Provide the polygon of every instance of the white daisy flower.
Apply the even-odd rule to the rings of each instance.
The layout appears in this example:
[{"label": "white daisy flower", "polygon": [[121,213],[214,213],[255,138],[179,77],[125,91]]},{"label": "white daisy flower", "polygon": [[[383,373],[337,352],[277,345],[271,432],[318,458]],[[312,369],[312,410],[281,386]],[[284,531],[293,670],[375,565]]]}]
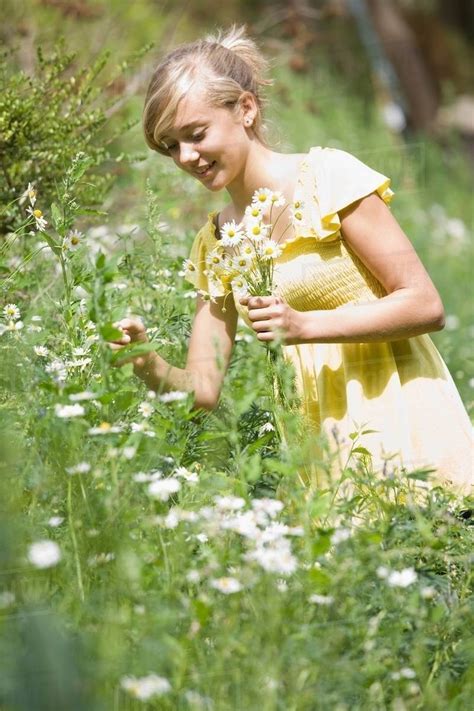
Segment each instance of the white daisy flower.
[{"label": "white daisy flower", "polygon": [[286,203],[285,197],[283,196],[282,192],[278,191],[271,191],[270,196],[270,203],[275,207],[281,207],[285,205]]},{"label": "white daisy flower", "polygon": [[240,273],[248,271],[252,266],[253,262],[253,258],[248,255],[241,254],[236,256],[232,259],[232,266],[236,271]]},{"label": "white daisy flower", "polygon": [[68,405],[56,404],[55,407],[55,415],[60,418],[67,419],[74,417],[79,417],[84,415],[85,411],[83,406],[79,404]]},{"label": "white daisy flower", "polygon": [[272,193],[271,189],[265,188],[260,189],[256,190],[252,198],[252,205],[256,204],[263,208],[268,206],[270,203],[270,197]]},{"label": "white daisy flower", "polygon": [[214,500],[216,505],[219,510],[231,511],[238,510],[245,506],[245,500],[240,497],[230,496],[232,495],[225,496],[215,495]]},{"label": "white daisy flower", "polygon": [[55,528],[59,526],[64,522],[64,518],[60,516],[53,516],[49,518],[47,522],[50,527]]},{"label": "white daisy flower", "polygon": [[222,227],[220,231],[222,236],[221,241],[222,246],[228,246],[233,247],[237,246],[243,241],[244,235],[242,231],[240,225],[235,224],[235,220],[230,222],[226,222]]},{"label": "white daisy flower", "polygon": [[213,588],[225,594],[230,594],[238,592],[242,590],[243,588],[242,584],[234,577],[220,577],[222,578],[211,579],[210,584]]},{"label": "white daisy flower", "polygon": [[146,676],[138,678],[133,676],[123,676],[120,682],[121,687],[133,697],[141,701],[147,701],[154,697],[162,695],[171,691],[171,683],[165,678],[152,673]]},{"label": "white daisy flower", "polygon": [[189,470],[182,466],[176,468],[174,475],[176,477],[180,477],[184,479],[189,482],[198,482],[198,477],[197,473],[189,471]]},{"label": "white daisy flower", "polygon": [[313,594],[308,597],[309,602],[314,603],[320,605],[326,605],[326,606],[330,605],[334,602],[334,598],[331,596],[322,595],[318,594]]},{"label": "white daisy flower", "polygon": [[20,319],[21,315],[19,308],[16,304],[11,303],[6,305],[3,309],[3,314],[6,319],[16,321]]},{"label": "white daisy flower", "polygon": [[277,243],[270,239],[268,239],[258,245],[258,249],[259,255],[265,260],[274,259],[278,257],[282,254],[282,249]]},{"label": "white daisy flower", "polygon": [[117,433],[122,431],[122,428],[119,426],[113,426],[109,423],[104,421],[98,426],[89,428],[88,433],[92,435],[103,435],[113,433]]},{"label": "white daisy flower", "polygon": [[26,211],[30,216],[34,217],[35,221],[36,227],[39,231],[44,231],[48,223],[45,219],[41,210],[39,209],[33,209],[32,207],[28,207]]},{"label": "white daisy flower", "polygon": [[268,432],[276,430],[275,429],[275,428],[271,422],[265,422],[259,429],[258,436],[261,437],[264,433]]},{"label": "white daisy flower", "polygon": [[249,293],[248,285],[245,279],[241,277],[237,277],[230,281],[232,290],[237,297],[241,298],[248,295]]},{"label": "white daisy flower", "polygon": [[246,233],[249,240],[254,243],[266,238],[268,231],[268,226],[260,222],[256,222],[246,227]]},{"label": "white daisy flower", "polygon": [[47,347],[43,346],[34,346],[33,351],[34,349],[35,354],[40,357],[46,357],[49,355],[49,351]]},{"label": "white daisy flower", "polygon": [[91,466],[88,462],[82,461],[75,465],[66,468],[66,472],[71,475],[78,474],[83,474],[87,473],[91,470]]},{"label": "white daisy flower", "polygon": [[417,573],[411,566],[410,568],[406,568],[399,571],[390,571],[386,579],[388,584],[392,587],[398,587],[405,588],[416,582],[417,578]]},{"label": "white daisy flower", "polygon": [[153,413],[154,412],[154,408],[152,406],[149,402],[143,401],[145,402],[140,403],[138,407],[138,410],[142,416],[146,418],[150,417]]},{"label": "white daisy flower", "polygon": [[167,501],[172,494],[180,490],[181,484],[177,478],[173,477],[169,477],[165,479],[159,479],[152,481],[148,487],[148,493],[154,498],[156,498],[162,501]]},{"label": "white daisy flower", "polygon": [[84,391],[80,392],[74,393],[69,394],[69,399],[73,402],[78,402],[90,400],[94,399],[96,397],[95,393],[94,393],[90,391]]},{"label": "white daisy flower", "polygon": [[220,267],[224,266],[225,261],[223,255],[222,250],[218,248],[208,253],[206,257],[206,265],[211,268]]},{"label": "white daisy flower", "polygon": [[294,208],[295,209],[290,209],[290,213],[293,220],[295,222],[300,225],[304,223],[304,215],[302,209],[298,209]]},{"label": "white daisy flower", "polygon": [[84,238],[84,234],[76,229],[69,231],[68,235],[64,238],[62,246],[64,250],[75,251],[79,247],[82,242]]},{"label": "white daisy flower", "polygon": [[257,203],[248,206],[245,210],[245,217],[251,222],[260,221],[262,218],[263,208]]},{"label": "white daisy flower", "polygon": [[37,192],[32,183],[28,181],[28,187],[21,196],[19,200],[19,204],[22,205],[28,198],[30,205],[34,207],[36,200]]},{"label": "white daisy flower", "polygon": [[189,259],[185,259],[182,266],[183,274],[186,278],[187,277],[196,273],[197,269],[193,262]]},{"label": "white daisy flower", "polygon": [[40,540],[30,545],[27,555],[29,562],[37,568],[44,569],[55,566],[61,559],[61,552],[57,543],[50,540]]},{"label": "white daisy flower", "polygon": [[241,247],[239,253],[242,254],[249,256],[254,256],[256,252],[254,245],[248,242],[245,242]]}]

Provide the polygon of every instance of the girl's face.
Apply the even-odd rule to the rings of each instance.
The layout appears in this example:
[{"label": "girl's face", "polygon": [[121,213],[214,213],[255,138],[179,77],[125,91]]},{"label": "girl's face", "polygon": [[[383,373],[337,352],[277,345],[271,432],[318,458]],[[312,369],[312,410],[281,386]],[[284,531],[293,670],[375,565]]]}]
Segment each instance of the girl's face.
[{"label": "girl's face", "polygon": [[246,116],[254,117],[255,111],[250,102],[242,107],[241,114],[237,118],[230,109],[212,107],[203,101],[203,89],[196,86],[180,101],[173,127],[162,139],[176,165],[183,170],[202,182],[205,187],[212,191],[218,191],[230,185],[243,174],[244,169],[251,143],[248,133],[244,126],[244,120]]}]

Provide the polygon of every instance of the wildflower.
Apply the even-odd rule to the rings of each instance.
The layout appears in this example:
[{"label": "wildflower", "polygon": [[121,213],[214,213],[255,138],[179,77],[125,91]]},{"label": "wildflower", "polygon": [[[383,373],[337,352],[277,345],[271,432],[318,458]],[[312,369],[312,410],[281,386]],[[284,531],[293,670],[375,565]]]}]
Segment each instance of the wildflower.
[{"label": "wildflower", "polygon": [[80,231],[73,229],[75,230],[70,230],[66,237],[63,240],[62,246],[63,250],[75,251],[79,247],[82,242],[84,238],[84,234]]},{"label": "wildflower", "polygon": [[122,456],[127,460],[132,460],[136,454],[137,448],[132,446],[125,446],[122,451]]},{"label": "wildflower", "polygon": [[21,316],[19,308],[14,304],[11,303],[6,305],[3,309],[3,314],[6,319],[15,321],[19,320]]},{"label": "wildflower", "polygon": [[245,505],[245,501],[242,497],[228,496],[223,496],[217,495],[213,497],[217,507],[217,508],[221,510],[232,511],[241,509]]},{"label": "wildflower", "polygon": [[84,407],[79,404],[67,405],[55,404],[55,412],[56,416],[60,418],[67,419],[74,417],[83,416],[85,413]]},{"label": "wildflower", "polygon": [[309,602],[314,603],[320,605],[326,605],[326,606],[330,605],[334,602],[334,598],[331,596],[322,595],[318,594],[313,594],[308,597]]},{"label": "wildflower", "polygon": [[400,571],[390,571],[386,579],[388,584],[392,587],[399,587],[403,588],[407,587],[412,584],[417,580],[417,574],[415,570],[411,567],[412,568],[406,568]]},{"label": "wildflower", "polygon": [[59,516],[53,516],[49,518],[48,522],[47,522],[50,527],[55,528],[59,526],[63,523],[64,519],[63,517]]},{"label": "wildflower", "polygon": [[246,281],[243,277],[237,277],[230,281],[232,290],[237,298],[241,298],[249,294],[249,290],[248,285]]},{"label": "wildflower", "polygon": [[412,679],[416,678],[416,673],[413,669],[409,668],[403,668],[398,671],[390,673],[391,679],[395,680],[406,679]]},{"label": "wildflower", "polygon": [[245,215],[249,220],[251,222],[260,221],[262,217],[262,208],[259,204],[255,203],[245,208]]},{"label": "wildflower", "polygon": [[116,433],[120,432],[122,428],[119,426],[113,426],[109,423],[104,421],[99,426],[95,427],[89,428],[88,433],[92,435],[102,435],[112,433]]},{"label": "wildflower", "polygon": [[289,542],[285,539],[280,539],[270,546],[259,545],[252,551],[247,552],[244,557],[248,560],[255,560],[265,571],[277,573],[281,575],[288,575],[294,572],[297,567],[297,559],[292,555]]},{"label": "wildflower", "polygon": [[34,207],[36,200],[37,192],[30,181],[27,188],[21,196],[19,200],[19,204],[22,205],[28,199],[32,207]]},{"label": "wildflower", "polygon": [[257,190],[256,190],[252,198],[252,205],[256,204],[261,207],[265,207],[269,205],[270,200],[271,192],[268,188],[262,188]]},{"label": "wildflower", "polygon": [[65,364],[59,359],[55,359],[50,363],[46,365],[45,369],[48,374],[52,375],[55,380],[59,382],[64,381],[67,376],[67,372]]},{"label": "wildflower", "polygon": [[120,680],[121,687],[133,697],[142,701],[147,701],[156,696],[160,696],[171,691],[171,683],[165,678],[152,673],[143,677],[125,676]]},{"label": "wildflower", "polygon": [[162,501],[167,501],[171,494],[175,493],[181,489],[181,485],[178,479],[173,477],[170,477],[165,479],[159,479],[151,482],[148,488],[148,493],[154,498],[156,498]]},{"label": "wildflower", "polygon": [[32,207],[28,207],[26,211],[31,216],[35,219],[36,228],[40,231],[44,231],[48,223],[45,219],[41,210],[39,209],[33,209]]},{"label": "wildflower", "polygon": [[215,579],[211,579],[210,584],[212,587],[225,594],[230,594],[238,592],[242,590],[243,588],[242,584],[234,577],[222,577]]},{"label": "wildflower", "polygon": [[339,528],[332,534],[331,539],[331,544],[336,545],[345,541],[350,538],[352,534],[350,529],[346,528]]},{"label": "wildflower", "polygon": [[0,324],[0,335],[3,335],[6,331],[15,332],[21,331],[24,325],[22,321],[16,321],[10,320],[7,325],[3,324]]},{"label": "wildflower", "polygon": [[437,589],[432,586],[425,586],[421,589],[420,593],[423,599],[430,600],[434,598],[436,594],[436,590]]},{"label": "wildflower", "polygon": [[275,207],[281,207],[285,205],[286,201],[283,195],[280,191],[271,191],[270,194],[270,203]]},{"label": "wildflower", "polygon": [[248,238],[253,242],[258,242],[266,237],[268,232],[268,226],[260,222],[256,222],[247,227],[246,232]]},{"label": "wildflower", "polygon": [[301,209],[295,209],[295,208],[290,210],[290,213],[293,220],[298,223],[302,224],[304,220],[304,216],[303,213]]},{"label": "wildflower", "polygon": [[91,468],[90,464],[84,461],[73,466],[69,467],[66,468],[66,472],[71,475],[76,474],[80,474],[87,473],[89,472]]},{"label": "wildflower", "polygon": [[138,410],[143,417],[146,418],[150,417],[153,413],[154,410],[151,404],[147,402],[143,402],[138,405]]},{"label": "wildflower", "polygon": [[236,224],[234,220],[230,222],[227,222],[222,226],[221,231],[222,236],[221,241],[222,246],[228,246],[233,247],[237,246],[243,241],[244,235],[239,225]]},{"label": "wildflower", "polygon": [[266,422],[260,427],[258,432],[258,436],[261,437],[267,432],[274,431],[275,429],[272,423],[270,422]]},{"label": "wildflower", "polygon": [[200,581],[200,576],[201,578],[199,571],[195,569],[191,569],[185,576],[188,582],[192,583],[196,583]]},{"label": "wildflower", "polygon": [[186,399],[189,393],[181,391],[169,391],[164,393],[158,397],[159,401],[167,403],[169,402],[180,401]]},{"label": "wildflower", "polygon": [[252,267],[253,258],[248,255],[241,254],[234,257],[231,262],[232,268],[240,273],[248,271]]},{"label": "wildflower", "polygon": [[176,468],[174,476],[182,478],[189,482],[198,482],[198,477],[197,473],[189,471],[183,466]]},{"label": "wildflower", "polygon": [[46,357],[49,355],[49,351],[47,347],[43,346],[34,346],[33,351],[34,349],[35,354],[40,357]]},{"label": "wildflower", "polygon": [[264,260],[270,259],[274,259],[281,255],[282,249],[278,244],[271,239],[267,239],[259,245],[259,254]]},{"label": "wildflower", "polygon": [[185,259],[182,267],[184,274],[185,278],[193,274],[197,271],[196,267],[193,262],[189,259]]},{"label": "wildflower", "polygon": [[90,391],[83,391],[81,392],[73,393],[69,394],[69,399],[74,402],[78,402],[82,401],[91,400],[95,398],[96,397],[95,393],[94,393]]},{"label": "wildflower", "polygon": [[222,251],[222,250],[218,248],[209,252],[206,258],[206,265],[211,268],[222,267],[224,266],[225,262]]},{"label": "wildflower", "polygon": [[27,556],[30,563],[36,567],[43,569],[55,566],[61,560],[61,552],[57,543],[50,540],[41,540],[34,543],[29,547]]},{"label": "wildflower", "polygon": [[266,514],[269,518],[274,518],[284,507],[283,502],[277,499],[263,498],[252,499],[251,505],[255,512],[262,512]]}]

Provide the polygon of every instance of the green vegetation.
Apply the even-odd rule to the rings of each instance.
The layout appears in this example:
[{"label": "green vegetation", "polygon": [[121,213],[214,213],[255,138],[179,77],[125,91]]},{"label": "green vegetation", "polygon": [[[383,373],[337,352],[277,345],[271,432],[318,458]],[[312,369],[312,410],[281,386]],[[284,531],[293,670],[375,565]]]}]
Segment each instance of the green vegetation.
[{"label": "green vegetation", "polygon": [[[69,60],[61,51],[45,64],[55,79],[46,80],[41,67],[32,85],[6,55],[9,103],[2,91],[1,114],[27,128],[9,137],[2,131],[11,186],[0,183],[5,234],[1,246],[1,403],[0,636],[1,659],[0,706],[8,711],[46,709],[174,709],[335,711],[467,709],[473,694],[472,519],[460,513],[470,506],[435,488],[420,501],[415,493],[422,472],[404,481],[372,478],[355,452],[346,471],[355,484],[351,500],[334,502],[335,490],[322,491],[309,498],[295,475],[301,447],[284,448],[276,433],[261,345],[241,326],[219,409],[212,413],[191,410],[189,399],[152,398],[131,373],[131,366],[114,369],[106,342],[115,320],[129,312],[143,317],[160,354],[182,367],[194,309],[193,292],[179,273],[195,232],[225,196],[212,196],[163,158],[146,152],[139,128],[142,97],[132,98],[104,124],[110,100],[93,68],[86,73],[84,107],[92,96],[94,105],[69,122],[64,119],[71,101]],[[318,144],[344,148],[392,178],[396,196],[392,207],[440,291],[449,318],[445,330],[433,335],[469,410],[473,409],[472,310],[466,291],[473,248],[468,239],[470,189],[468,168],[454,137],[443,147],[422,137],[406,145],[387,131],[373,103],[368,108],[322,59],[315,74],[298,76],[276,66],[272,114],[284,150],[301,151]],[[140,3],[138,38],[146,45],[149,15]],[[53,160],[45,158],[47,128],[56,127]],[[105,42],[118,55],[121,33]],[[25,192],[30,182],[37,190],[35,205]],[[40,209],[48,225],[26,208]],[[140,49],[129,39],[123,52]],[[21,102],[30,85],[32,102]],[[76,48],[84,27],[70,41]],[[50,6],[44,16],[58,22]],[[96,24],[90,36],[101,36]]]}]

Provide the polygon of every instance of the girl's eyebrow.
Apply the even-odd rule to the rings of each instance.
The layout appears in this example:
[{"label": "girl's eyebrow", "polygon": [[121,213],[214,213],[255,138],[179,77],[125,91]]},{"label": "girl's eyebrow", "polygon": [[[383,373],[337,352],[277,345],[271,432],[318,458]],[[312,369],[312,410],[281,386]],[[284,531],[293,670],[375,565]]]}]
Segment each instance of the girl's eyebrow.
[{"label": "girl's eyebrow", "polygon": [[192,122],[185,124],[182,126],[175,129],[177,133],[188,130],[189,129],[198,126],[202,126],[207,122],[203,119],[199,120],[196,120]]}]

